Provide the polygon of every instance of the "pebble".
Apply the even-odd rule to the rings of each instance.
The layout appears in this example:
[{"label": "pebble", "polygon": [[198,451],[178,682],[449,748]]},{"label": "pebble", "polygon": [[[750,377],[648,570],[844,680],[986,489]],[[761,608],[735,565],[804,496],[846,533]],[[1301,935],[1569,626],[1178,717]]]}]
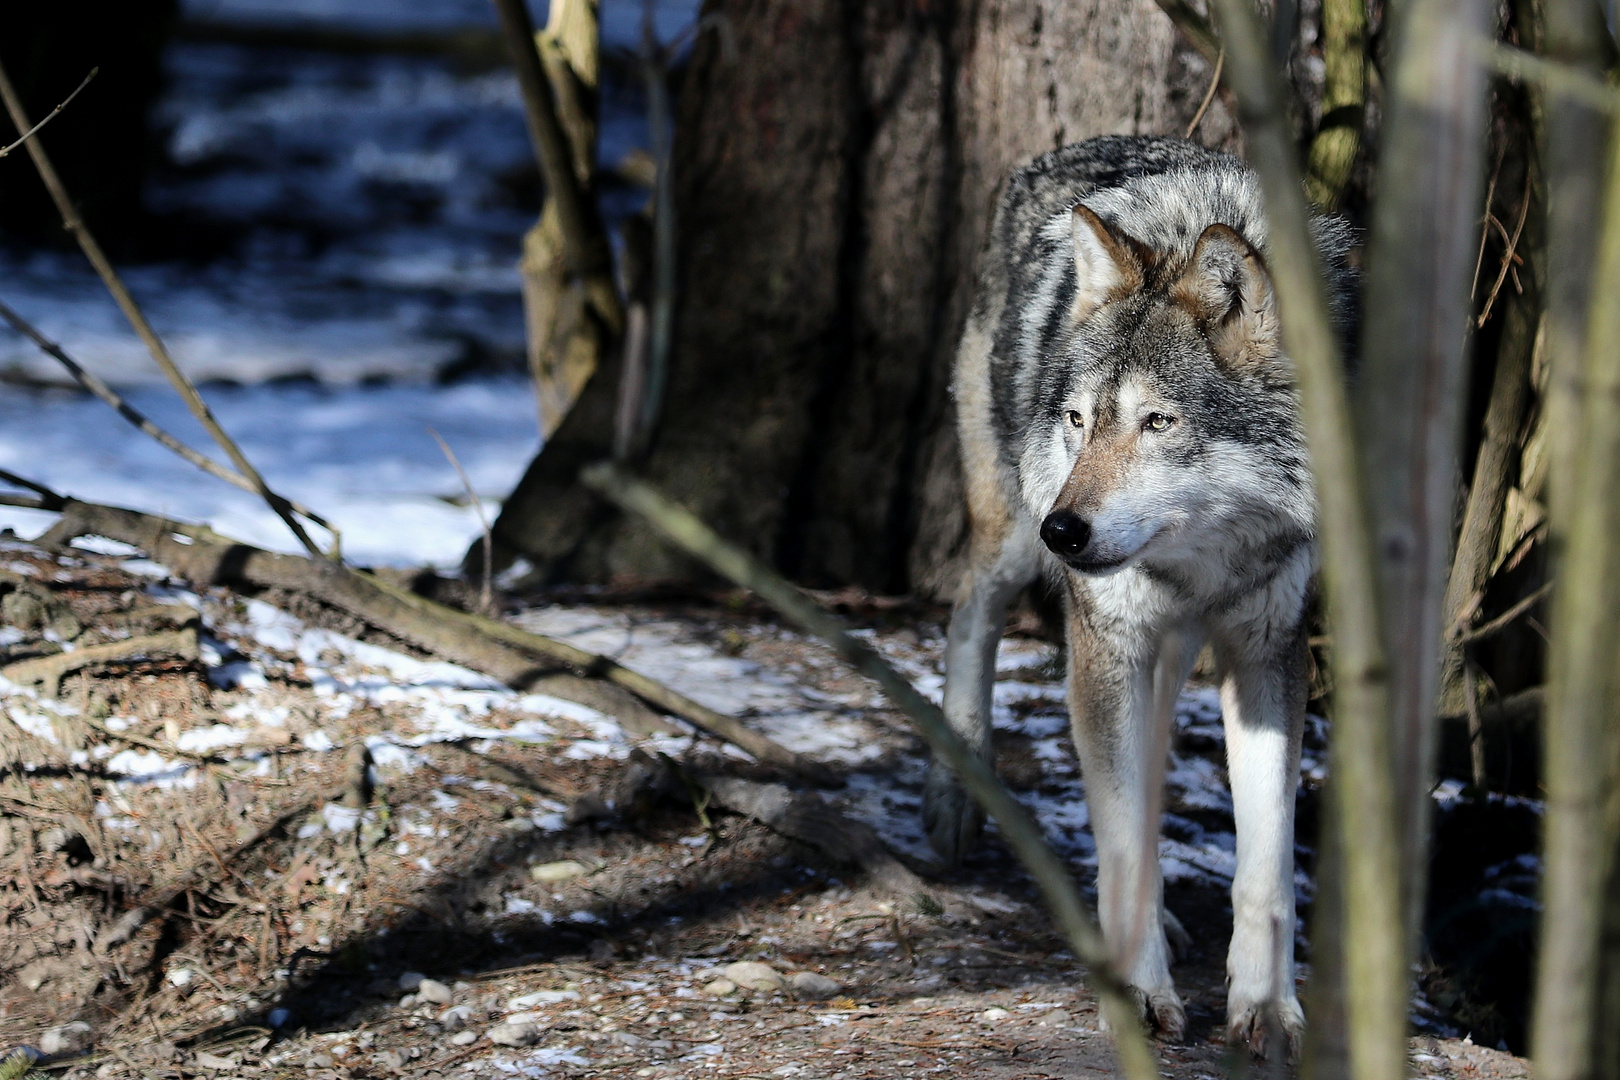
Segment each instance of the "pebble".
[{"label": "pebble", "polygon": [[996,1023],[1006,1019],[1011,1015],[1008,1010],[997,1007],[993,1007],[984,1011],[980,1015],[980,1019],[986,1022],[992,1023]]},{"label": "pebble", "polygon": [[796,996],[813,1000],[824,1000],[835,996],[841,992],[843,988],[840,984],[832,979],[818,973],[809,971],[800,971],[789,976],[786,982]]},{"label": "pebble", "polygon": [[466,1028],[470,1022],[472,1015],[472,1009],[466,1005],[456,1005],[445,1010],[439,1015],[438,1020],[445,1030],[452,1033],[459,1032]]},{"label": "pebble", "polygon": [[412,971],[401,974],[397,981],[398,989],[408,992],[416,992],[427,977],[422,973]]},{"label": "pebble", "polygon": [[437,1005],[449,1005],[453,999],[453,993],[450,987],[443,983],[432,979],[422,979],[415,991],[419,1002]]},{"label": "pebble", "polygon": [[537,864],[531,867],[529,873],[532,880],[541,883],[554,884],[587,874],[588,868],[580,862],[573,860],[561,860],[552,862]]},{"label": "pebble", "polygon": [[491,1028],[486,1032],[487,1038],[496,1045],[516,1048],[527,1047],[539,1041],[541,1036],[541,1029],[533,1023],[503,1023]]},{"label": "pebble", "polygon": [[737,984],[728,978],[721,977],[707,983],[703,988],[704,993],[717,997],[723,997],[737,992],[738,988]]},{"label": "pebble", "polygon": [[448,1040],[451,1045],[459,1047],[470,1045],[478,1039],[477,1033],[469,1029],[459,1031]]},{"label": "pebble", "polygon": [[740,961],[727,965],[724,971],[725,977],[743,989],[765,992],[779,991],[784,989],[784,981],[780,973],[766,964],[755,961]]},{"label": "pebble", "polygon": [[309,1056],[308,1063],[310,1068],[321,1069],[329,1069],[333,1068],[335,1063],[333,1058],[330,1054],[319,1052]]},{"label": "pebble", "polygon": [[629,1048],[633,1048],[642,1044],[645,1040],[629,1032],[621,1031],[611,1033],[610,1040],[616,1043]]},{"label": "pebble", "polygon": [[238,1057],[216,1055],[203,1051],[197,1051],[194,1056],[195,1064],[203,1068],[218,1071],[235,1070],[240,1064]]},{"label": "pebble", "polygon": [[409,1054],[399,1049],[392,1049],[383,1052],[377,1056],[380,1064],[389,1069],[396,1071],[402,1070],[411,1059]]},{"label": "pebble", "polygon": [[1061,1027],[1073,1026],[1074,1020],[1070,1013],[1062,1009],[1058,1009],[1040,1014],[1036,1019],[1036,1024],[1040,1026]]},{"label": "pebble", "polygon": [[92,1041],[93,1032],[90,1024],[80,1021],[76,1021],[46,1030],[40,1038],[39,1049],[48,1056],[75,1053],[88,1047]]}]

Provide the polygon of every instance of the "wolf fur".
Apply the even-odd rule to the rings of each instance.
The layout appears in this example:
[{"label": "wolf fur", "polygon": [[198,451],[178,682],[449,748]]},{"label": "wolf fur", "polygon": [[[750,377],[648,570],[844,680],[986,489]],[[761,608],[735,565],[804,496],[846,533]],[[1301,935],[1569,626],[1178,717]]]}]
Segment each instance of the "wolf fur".
[{"label": "wolf fur", "polygon": [[[1008,603],[1042,574],[1064,595],[1068,643],[1068,699],[1099,861],[1099,916],[1106,937],[1153,1026],[1172,1038],[1182,1034],[1186,1018],[1171,978],[1148,770],[1163,768],[1153,694],[1177,693],[1206,641],[1217,659],[1237,834],[1227,1009],[1231,1035],[1261,1052],[1273,1017],[1295,1049],[1304,1023],[1294,987],[1293,806],[1306,693],[1304,614],[1316,567],[1314,494],[1291,365],[1282,352],[1266,256],[1266,227],[1257,177],[1238,159],[1172,138],[1103,137],[1048,153],[1011,176],[1001,197],[983,260],[979,288],[956,355],[954,386],[971,529],[970,558],[949,625],[944,709],[955,730],[988,759],[995,657]],[[936,761],[925,794],[924,817],[934,849],[953,862],[975,842],[982,818],[947,769]],[[1348,325],[1353,285],[1350,229],[1339,219],[1318,218],[1312,226],[1338,320]]]}]

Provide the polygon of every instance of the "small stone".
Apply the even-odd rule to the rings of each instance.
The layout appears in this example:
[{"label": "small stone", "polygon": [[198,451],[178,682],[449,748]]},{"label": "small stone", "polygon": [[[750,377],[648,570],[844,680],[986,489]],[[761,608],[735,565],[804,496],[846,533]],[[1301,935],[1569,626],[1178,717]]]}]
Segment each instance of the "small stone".
[{"label": "small stone", "polygon": [[316,1069],[330,1069],[334,1067],[334,1058],[329,1054],[322,1052],[318,1052],[309,1056],[308,1063],[308,1067]]},{"label": "small stone", "polygon": [[392,1049],[383,1052],[377,1056],[378,1063],[391,1070],[398,1071],[403,1069],[411,1059],[408,1053],[398,1049]]},{"label": "small stone", "polygon": [[461,1031],[467,1027],[471,1020],[472,1014],[471,1008],[466,1005],[456,1005],[445,1010],[438,1016],[438,1021],[446,1031],[452,1033]]},{"label": "small stone", "polygon": [[724,969],[726,978],[741,988],[760,992],[781,991],[784,987],[784,981],[781,975],[768,965],[755,961],[741,961],[730,964]]},{"label": "small stone", "polygon": [[796,997],[812,1000],[824,1000],[838,995],[844,987],[832,979],[818,973],[809,971],[800,971],[788,976],[787,984]]},{"label": "small stone", "polygon": [[46,1030],[40,1039],[39,1049],[47,1056],[78,1053],[88,1047],[92,1043],[93,1033],[90,1024],[80,1021],[76,1021]]},{"label": "small stone", "polygon": [[450,1037],[449,1043],[454,1046],[460,1047],[469,1045],[477,1041],[478,1037],[477,1033],[473,1030],[467,1029],[458,1032]]},{"label": "small stone", "polygon": [[1073,1016],[1065,1010],[1058,1009],[1043,1013],[1035,1019],[1038,1026],[1063,1027],[1074,1026]]},{"label": "small stone", "polygon": [[397,982],[398,989],[408,992],[415,992],[427,977],[420,972],[408,971],[399,976]]},{"label": "small stone", "polygon": [[239,1060],[234,1056],[226,1056],[216,1055],[203,1051],[197,1051],[194,1055],[195,1064],[203,1068],[217,1071],[234,1070],[239,1066]]},{"label": "small stone", "polygon": [[408,1009],[413,1007],[417,1004],[418,998],[416,994],[406,994],[399,1000],[398,1004],[400,1008]]},{"label": "small stone", "polygon": [[576,860],[563,860],[538,864],[531,867],[529,873],[531,879],[539,883],[552,884],[563,882],[587,873],[589,868]]},{"label": "small stone", "polygon": [[450,987],[443,983],[432,979],[423,979],[416,989],[416,995],[419,1002],[436,1005],[449,1005],[453,999],[453,993]]},{"label": "small stone", "polygon": [[541,1037],[541,1029],[533,1023],[503,1023],[489,1029],[486,1033],[487,1038],[496,1045],[516,1048],[527,1047],[539,1041]]},{"label": "small stone", "polygon": [[998,1007],[994,1007],[983,1011],[980,1015],[980,1019],[985,1022],[992,1023],[997,1023],[1006,1019],[1011,1015],[1008,1010]]},{"label": "small stone", "polygon": [[633,1048],[642,1044],[645,1040],[629,1032],[621,1031],[616,1031],[611,1034],[610,1039],[613,1042],[626,1047]]},{"label": "small stone", "polygon": [[711,981],[703,987],[703,992],[715,997],[724,997],[738,992],[738,985],[730,979],[721,977]]}]

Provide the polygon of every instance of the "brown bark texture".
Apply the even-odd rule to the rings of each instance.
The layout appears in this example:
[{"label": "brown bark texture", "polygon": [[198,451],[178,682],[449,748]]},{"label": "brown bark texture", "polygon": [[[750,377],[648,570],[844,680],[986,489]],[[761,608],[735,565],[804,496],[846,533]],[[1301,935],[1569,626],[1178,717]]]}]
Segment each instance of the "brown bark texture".
[{"label": "brown bark texture", "polygon": [[[1044,3],[1034,0],[709,0],[705,25],[681,87],[674,155],[682,289],[666,405],[641,471],[726,536],[803,582],[950,597],[966,530],[948,386],[951,355],[973,288],[975,265],[1000,184],[1012,168],[1051,148],[1107,133],[1182,134],[1205,94],[1212,68],[1151,0]],[[503,564],[521,555],[550,580],[680,579],[699,572],[640,525],[609,512],[576,484],[578,466],[610,452],[614,370],[596,376],[509,501],[495,530]],[[1209,145],[1233,146],[1237,130],[1222,93],[1212,103],[1197,133]]]}]

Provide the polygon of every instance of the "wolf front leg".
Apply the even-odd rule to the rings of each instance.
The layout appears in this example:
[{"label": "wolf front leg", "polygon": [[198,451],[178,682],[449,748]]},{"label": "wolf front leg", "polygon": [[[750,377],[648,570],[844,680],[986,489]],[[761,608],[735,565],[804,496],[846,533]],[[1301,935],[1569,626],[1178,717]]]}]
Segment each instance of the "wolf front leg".
[{"label": "wolf front leg", "polygon": [[1258,1057],[1266,1053],[1268,1028],[1274,1024],[1284,1039],[1289,1058],[1297,1057],[1305,1025],[1294,982],[1295,895],[1294,890],[1294,824],[1306,691],[1304,630],[1259,635],[1243,632],[1216,637],[1217,662],[1223,673],[1221,695],[1230,782],[1235,810],[1237,867],[1232,892],[1234,927],[1227,962],[1229,1046],[1245,1042]]},{"label": "wolf front leg", "polygon": [[[977,543],[952,611],[945,654],[946,678],[942,708],[952,729],[988,761],[992,757],[991,722],[996,655],[1009,605],[1018,592],[1034,579],[1038,564],[1031,538],[1009,529],[998,544]],[[956,865],[978,840],[984,816],[946,764],[936,758],[931,762],[923,799],[923,820],[932,848],[947,864]]]},{"label": "wolf front leg", "polygon": [[1159,816],[1150,812],[1148,781],[1159,781],[1167,763],[1157,751],[1166,745],[1154,728],[1166,718],[1154,714],[1155,681],[1173,695],[1179,692],[1200,646],[1197,634],[1178,633],[1162,647],[1145,647],[1146,636],[1113,620],[1093,618],[1084,608],[1084,597],[1071,601],[1069,695],[1073,732],[1081,763],[1090,821],[1098,858],[1098,914],[1105,939],[1130,984],[1138,991],[1148,1023],[1166,1038],[1179,1039],[1185,1031],[1185,1013],[1169,972],[1170,950],[1166,937],[1162,879],[1158,856]]}]

